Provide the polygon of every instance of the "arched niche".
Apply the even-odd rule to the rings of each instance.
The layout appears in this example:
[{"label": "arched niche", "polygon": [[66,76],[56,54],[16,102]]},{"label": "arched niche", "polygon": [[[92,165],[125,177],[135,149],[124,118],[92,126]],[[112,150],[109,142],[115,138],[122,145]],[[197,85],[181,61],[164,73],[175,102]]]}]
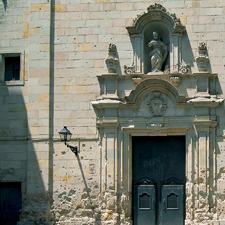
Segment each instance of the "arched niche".
[{"label": "arched niche", "polygon": [[133,61],[134,69],[135,73],[142,73],[146,74],[151,72],[151,66],[149,52],[150,54],[150,49],[148,46],[149,41],[153,39],[152,35],[153,31],[158,32],[160,40],[168,47],[168,52],[167,57],[163,65],[162,70],[166,71],[165,70],[167,64],[169,70],[170,68],[170,72],[178,72],[178,67],[182,60],[181,49],[181,40],[182,34],[185,30],[185,27],[181,25],[180,19],[174,14],[170,14],[163,6],[159,4],[155,4],[148,7],[146,12],[136,18],[132,26],[127,27],[128,32],[129,32],[133,49]]}]

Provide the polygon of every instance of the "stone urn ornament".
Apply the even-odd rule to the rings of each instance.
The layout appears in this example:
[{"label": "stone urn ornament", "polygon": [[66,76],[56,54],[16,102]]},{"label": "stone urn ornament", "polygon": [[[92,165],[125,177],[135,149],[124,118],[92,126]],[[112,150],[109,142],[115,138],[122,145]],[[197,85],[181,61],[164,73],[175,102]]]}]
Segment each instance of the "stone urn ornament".
[{"label": "stone urn ornament", "polygon": [[207,55],[207,48],[205,43],[204,42],[200,42],[198,46],[198,51],[199,55],[196,57],[196,61],[198,68],[199,72],[207,72],[207,68],[209,61],[209,57]]},{"label": "stone urn ornament", "polygon": [[118,67],[119,60],[116,56],[117,51],[116,46],[115,44],[111,43],[110,42],[108,49],[108,56],[106,60],[105,60],[108,71],[108,73],[117,73],[117,65]]}]

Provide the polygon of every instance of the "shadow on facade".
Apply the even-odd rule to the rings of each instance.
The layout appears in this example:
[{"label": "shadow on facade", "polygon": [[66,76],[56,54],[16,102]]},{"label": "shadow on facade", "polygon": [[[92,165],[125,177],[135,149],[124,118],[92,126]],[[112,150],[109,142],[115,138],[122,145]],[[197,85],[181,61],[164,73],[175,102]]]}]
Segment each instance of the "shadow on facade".
[{"label": "shadow on facade", "polygon": [[[1,112],[0,147],[0,182],[6,184],[11,184],[11,186],[4,185],[5,189],[1,189],[1,205],[0,224],[7,225],[11,220],[10,225],[16,224],[20,216],[20,222],[17,223],[18,225],[35,224],[50,224],[48,221],[54,220],[49,208],[50,205],[51,197],[48,191],[48,159],[49,153],[48,148],[48,140],[44,140],[31,138],[29,126],[32,126],[32,129],[38,129],[38,109],[32,109],[27,115],[27,96],[23,97],[23,93],[27,90],[27,86],[0,86],[1,98]],[[12,188],[17,186],[13,184],[18,184],[18,195],[13,194],[14,192]]]}]

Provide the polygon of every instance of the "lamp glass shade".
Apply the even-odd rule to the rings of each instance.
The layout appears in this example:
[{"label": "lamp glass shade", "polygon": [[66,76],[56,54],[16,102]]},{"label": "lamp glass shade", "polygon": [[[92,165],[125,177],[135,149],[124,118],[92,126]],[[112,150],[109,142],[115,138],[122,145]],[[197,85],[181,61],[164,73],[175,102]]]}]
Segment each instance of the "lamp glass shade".
[{"label": "lamp glass shade", "polygon": [[64,142],[72,140],[71,139],[72,133],[68,130],[66,126],[64,126],[64,128],[59,132],[57,132],[61,135],[60,136],[61,141],[65,141]]}]

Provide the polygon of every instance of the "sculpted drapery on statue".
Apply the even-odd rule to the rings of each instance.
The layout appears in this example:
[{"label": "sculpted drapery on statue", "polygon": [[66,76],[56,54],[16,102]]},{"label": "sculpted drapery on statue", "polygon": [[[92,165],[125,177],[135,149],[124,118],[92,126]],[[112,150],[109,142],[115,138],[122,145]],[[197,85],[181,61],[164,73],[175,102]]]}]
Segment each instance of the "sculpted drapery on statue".
[{"label": "sculpted drapery on statue", "polygon": [[154,39],[149,42],[148,46],[152,48],[152,50],[149,55],[150,55],[151,61],[151,65],[152,71],[150,72],[156,72],[161,71],[162,67],[163,64],[167,56],[167,52],[168,53],[167,47],[162,41],[158,40],[158,33],[154,31],[153,33],[153,37]]}]

